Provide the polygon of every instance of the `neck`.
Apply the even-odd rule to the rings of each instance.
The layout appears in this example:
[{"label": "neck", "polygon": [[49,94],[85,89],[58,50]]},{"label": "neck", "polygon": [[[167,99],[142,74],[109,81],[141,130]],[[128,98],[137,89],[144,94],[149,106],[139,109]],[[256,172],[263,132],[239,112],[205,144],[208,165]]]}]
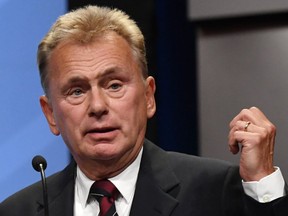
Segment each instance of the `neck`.
[{"label": "neck", "polygon": [[77,164],[83,173],[90,179],[95,181],[103,179],[107,179],[116,176],[125,170],[129,165],[133,163],[133,162],[137,157],[141,149],[141,147],[136,153],[132,153],[130,157],[122,157],[119,159],[117,158],[109,160],[84,160],[86,161],[80,160],[74,160],[78,163]]}]

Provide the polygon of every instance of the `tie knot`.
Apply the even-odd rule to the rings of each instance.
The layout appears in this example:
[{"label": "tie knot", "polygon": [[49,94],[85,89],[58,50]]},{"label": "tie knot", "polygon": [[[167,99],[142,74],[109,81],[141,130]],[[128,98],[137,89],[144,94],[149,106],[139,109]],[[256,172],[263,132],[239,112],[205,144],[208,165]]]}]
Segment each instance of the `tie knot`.
[{"label": "tie knot", "polygon": [[114,201],[117,197],[119,193],[118,189],[117,189],[113,183],[108,180],[101,180],[93,183],[90,190],[90,194],[97,197],[103,197],[113,198]]},{"label": "tie knot", "polygon": [[108,180],[99,180],[101,181],[94,182],[90,190],[90,195],[97,199],[98,200],[100,209],[99,216],[119,216],[116,212],[115,204],[114,202],[117,198],[119,192],[113,183],[112,183]]}]

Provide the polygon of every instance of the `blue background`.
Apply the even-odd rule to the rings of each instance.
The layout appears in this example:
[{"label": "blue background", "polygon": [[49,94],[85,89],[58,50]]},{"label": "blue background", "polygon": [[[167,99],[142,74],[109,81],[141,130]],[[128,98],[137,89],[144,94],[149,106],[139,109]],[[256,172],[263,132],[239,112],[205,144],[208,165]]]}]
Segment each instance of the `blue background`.
[{"label": "blue background", "polygon": [[69,162],[69,153],[62,141],[61,137],[55,137],[50,131],[40,107],[39,100],[39,96],[43,94],[40,84],[36,61],[36,53],[38,44],[58,16],[66,12],[66,0],[0,0],[0,85],[1,89],[0,110],[0,201],[20,189],[32,183],[41,179],[40,174],[33,169],[31,165],[31,160],[35,155],[40,154],[46,158],[48,165],[46,172],[47,176],[63,168]]}]

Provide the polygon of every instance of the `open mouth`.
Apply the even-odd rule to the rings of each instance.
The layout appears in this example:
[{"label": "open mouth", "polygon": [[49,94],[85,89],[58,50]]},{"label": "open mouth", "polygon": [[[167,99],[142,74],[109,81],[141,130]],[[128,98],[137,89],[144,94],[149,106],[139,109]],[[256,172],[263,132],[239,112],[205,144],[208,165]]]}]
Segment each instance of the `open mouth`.
[{"label": "open mouth", "polygon": [[85,134],[90,135],[97,136],[101,136],[101,137],[105,136],[109,136],[114,134],[114,132],[118,129],[114,127],[99,127],[97,128],[92,128],[86,131]]},{"label": "open mouth", "polygon": [[111,132],[115,130],[115,128],[100,128],[96,129],[93,129],[88,131],[87,133],[107,133]]}]

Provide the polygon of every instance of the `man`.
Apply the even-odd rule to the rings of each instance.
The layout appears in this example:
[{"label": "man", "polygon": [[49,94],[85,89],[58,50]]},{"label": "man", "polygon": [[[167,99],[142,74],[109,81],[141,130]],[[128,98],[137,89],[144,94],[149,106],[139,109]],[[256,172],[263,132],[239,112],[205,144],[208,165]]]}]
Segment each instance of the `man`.
[{"label": "man", "polygon": [[[259,203],[274,200],[284,195],[284,183],[279,169],[273,167],[273,151],[275,128],[257,108],[242,111],[231,123],[229,143],[232,153],[238,153],[238,141],[242,143],[240,170],[226,162],[164,151],[145,139],[146,121],[154,115],[156,108],[154,94],[156,88],[154,78],[148,75],[143,35],[135,23],[121,11],[93,6],[89,6],[69,13],[59,18],[39,45],[38,52],[38,62],[42,85],[45,93],[39,100],[52,134],[62,136],[74,159],[68,167],[47,179],[49,210],[51,216],[74,216],[104,215],[104,201],[109,204],[107,211],[113,210],[112,215],[126,216],[131,215],[139,216],[143,215],[156,216],[160,215],[183,216],[187,215],[200,216],[254,215],[259,213],[269,215],[274,207],[273,203],[263,204]],[[36,183],[5,200],[0,206],[0,215],[12,216],[19,215],[44,215],[44,206],[41,191],[41,183]],[[255,185],[261,189],[269,191],[269,187],[263,186],[268,181],[272,182],[280,176],[276,189],[272,184],[272,194],[264,199],[266,192],[253,191]],[[94,190],[97,183],[101,183],[109,179],[109,185],[113,190],[107,199],[103,187],[101,193]],[[244,182],[245,194],[243,190],[242,178]]]}]

